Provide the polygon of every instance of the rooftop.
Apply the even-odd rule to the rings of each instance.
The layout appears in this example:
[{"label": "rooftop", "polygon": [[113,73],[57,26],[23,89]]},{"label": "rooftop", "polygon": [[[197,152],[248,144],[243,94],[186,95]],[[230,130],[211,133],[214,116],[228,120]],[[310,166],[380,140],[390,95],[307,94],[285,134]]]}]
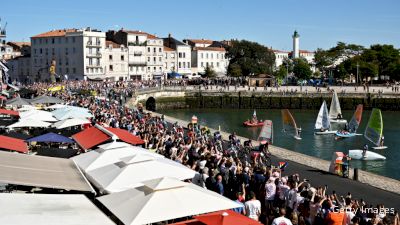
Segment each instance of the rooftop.
[{"label": "rooftop", "polygon": [[31,37],[33,38],[50,37],[61,37],[66,35],[66,33],[71,32],[75,32],[78,30],[74,28],[72,29],[63,29],[53,30],[43,33],[42,33]]},{"label": "rooftop", "polygon": [[164,51],[176,51],[174,49],[164,46]]},{"label": "rooftop", "polygon": [[142,35],[146,35],[148,39],[158,39],[158,37],[154,35],[150,34],[149,33],[138,30],[120,30],[129,34]]},{"label": "rooftop", "polygon": [[31,43],[29,42],[7,42],[8,45],[15,46],[21,48],[24,46],[31,46]]},{"label": "rooftop", "polygon": [[107,49],[111,44],[113,48],[120,48],[121,46],[121,45],[112,41],[108,40],[106,40],[106,45]]},{"label": "rooftop", "polygon": [[221,51],[225,52],[226,51],[225,48],[219,47],[194,47],[193,49],[194,51],[198,50],[203,51]]},{"label": "rooftop", "polygon": [[187,40],[194,43],[203,44],[213,44],[213,41],[212,40],[202,39],[189,39]]}]

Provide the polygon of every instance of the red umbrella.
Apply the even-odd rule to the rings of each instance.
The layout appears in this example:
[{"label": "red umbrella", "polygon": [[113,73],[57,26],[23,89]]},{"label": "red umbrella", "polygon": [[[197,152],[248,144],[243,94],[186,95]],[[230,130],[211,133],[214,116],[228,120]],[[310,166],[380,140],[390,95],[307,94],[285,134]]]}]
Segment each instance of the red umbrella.
[{"label": "red umbrella", "polygon": [[259,222],[242,215],[231,210],[222,210],[224,211],[220,211],[212,213],[205,214],[193,217],[196,219],[207,225],[258,225],[262,224],[260,223]]}]

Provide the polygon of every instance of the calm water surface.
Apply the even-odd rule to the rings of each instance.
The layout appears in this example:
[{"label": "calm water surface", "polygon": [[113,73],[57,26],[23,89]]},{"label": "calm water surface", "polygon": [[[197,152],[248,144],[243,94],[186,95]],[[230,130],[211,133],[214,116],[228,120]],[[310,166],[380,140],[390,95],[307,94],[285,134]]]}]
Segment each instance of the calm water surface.
[{"label": "calm water surface", "polygon": [[[314,135],[314,125],[318,111],[312,110],[290,110],[297,123],[302,129],[302,140],[296,140],[282,132],[282,122],[280,110],[268,109],[263,110],[257,110],[257,115],[259,119],[269,119],[273,121],[274,125],[274,145],[298,152],[313,156],[327,160],[331,159],[333,152],[338,151],[346,152],[351,149],[361,149],[366,142],[369,146],[373,146],[362,135],[340,140],[335,140],[333,135]],[[257,138],[261,128],[247,128],[242,126],[242,122],[252,116],[253,110],[247,109],[187,109],[183,110],[168,110],[160,112],[167,115],[190,121],[193,115],[197,116],[201,125],[205,125],[217,129],[219,125],[223,131],[230,132],[235,131],[238,135],[255,139]],[[385,144],[388,148],[384,150],[373,150],[387,157],[386,161],[361,161],[353,160],[351,163],[352,167],[356,167],[368,171],[400,180],[400,168],[399,164],[400,160],[400,112],[383,111]],[[363,133],[371,111],[364,111],[361,125],[358,130],[358,133]],[[343,116],[349,121],[353,113],[352,111],[344,111]]]}]

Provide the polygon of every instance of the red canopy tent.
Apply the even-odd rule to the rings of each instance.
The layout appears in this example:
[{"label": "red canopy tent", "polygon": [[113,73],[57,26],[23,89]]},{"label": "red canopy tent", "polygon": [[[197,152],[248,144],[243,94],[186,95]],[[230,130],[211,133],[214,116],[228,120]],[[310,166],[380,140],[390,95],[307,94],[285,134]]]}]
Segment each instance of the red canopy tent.
[{"label": "red canopy tent", "polygon": [[23,140],[6,136],[0,135],[0,149],[3,149],[15,151],[22,153],[26,153],[28,152],[28,148],[27,143]]},{"label": "red canopy tent", "polygon": [[17,116],[17,117],[19,116],[19,112],[17,111],[4,109],[0,109],[0,114],[13,116]]},{"label": "red canopy tent", "polygon": [[261,225],[261,223],[231,210],[222,210],[224,211],[220,211],[201,215],[193,217],[196,219],[181,222],[172,224],[170,225]]},{"label": "red canopy tent", "polygon": [[111,139],[111,137],[95,127],[91,127],[89,128],[84,130],[72,136],[72,137],[78,144],[80,146],[85,150],[90,149]]},{"label": "red canopy tent", "polygon": [[117,136],[118,136],[118,138],[127,143],[134,145],[140,145],[144,144],[144,141],[140,138],[129,133],[129,131],[123,129],[107,127],[106,129]]}]

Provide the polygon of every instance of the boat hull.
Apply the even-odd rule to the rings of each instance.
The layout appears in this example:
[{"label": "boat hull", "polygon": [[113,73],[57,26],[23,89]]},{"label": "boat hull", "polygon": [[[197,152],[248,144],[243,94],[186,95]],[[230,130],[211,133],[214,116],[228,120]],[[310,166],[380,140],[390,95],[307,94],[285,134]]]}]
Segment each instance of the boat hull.
[{"label": "boat hull", "polygon": [[314,132],[314,134],[319,135],[325,135],[332,134],[336,134],[337,130],[331,131],[327,130],[329,131],[323,131],[325,132],[318,131]]},{"label": "boat hull", "polygon": [[335,135],[339,137],[344,138],[352,137],[361,135],[363,134],[351,133],[347,133],[343,134],[345,133],[336,132]]},{"label": "boat hull", "polygon": [[349,154],[348,156],[353,159],[360,160],[367,160],[365,161],[374,160],[385,160],[386,158],[386,157],[374,152],[370,151],[366,151],[365,157],[364,158],[362,154],[363,150],[355,149],[357,150],[349,150]]},{"label": "boat hull", "polygon": [[379,146],[375,147],[371,147],[376,150],[381,150],[389,148],[386,146]]},{"label": "boat hull", "polygon": [[254,123],[256,124],[246,121],[242,123],[244,124],[243,125],[247,127],[260,127],[264,125],[264,122]]}]

